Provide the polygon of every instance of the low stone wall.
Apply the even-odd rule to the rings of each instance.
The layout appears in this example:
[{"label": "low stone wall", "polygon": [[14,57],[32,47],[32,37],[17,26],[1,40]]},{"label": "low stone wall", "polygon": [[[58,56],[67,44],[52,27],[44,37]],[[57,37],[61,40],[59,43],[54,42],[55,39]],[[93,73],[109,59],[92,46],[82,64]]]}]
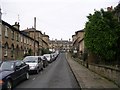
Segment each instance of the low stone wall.
[{"label": "low stone wall", "polygon": [[106,78],[112,81],[120,87],[120,70],[118,69],[114,69],[109,67],[97,65],[91,65],[93,64],[89,65],[89,69],[93,71]]},{"label": "low stone wall", "polygon": [[110,67],[102,65],[90,64],[91,63],[86,64],[88,63],[83,61],[84,60],[76,59],[75,58],[73,59],[82,65],[88,68],[92,71],[104,77],[113,82],[120,87],[120,69]]}]

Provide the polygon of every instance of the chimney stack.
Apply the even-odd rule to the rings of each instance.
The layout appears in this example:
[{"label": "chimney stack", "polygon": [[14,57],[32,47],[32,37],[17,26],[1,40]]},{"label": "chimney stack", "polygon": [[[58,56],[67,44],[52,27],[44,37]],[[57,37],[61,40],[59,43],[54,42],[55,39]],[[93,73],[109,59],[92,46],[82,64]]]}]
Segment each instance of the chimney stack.
[{"label": "chimney stack", "polygon": [[34,27],[36,30],[36,17],[34,17]]},{"label": "chimney stack", "polygon": [[19,22],[14,22],[16,23],[12,26],[15,27],[18,31],[20,27]]}]

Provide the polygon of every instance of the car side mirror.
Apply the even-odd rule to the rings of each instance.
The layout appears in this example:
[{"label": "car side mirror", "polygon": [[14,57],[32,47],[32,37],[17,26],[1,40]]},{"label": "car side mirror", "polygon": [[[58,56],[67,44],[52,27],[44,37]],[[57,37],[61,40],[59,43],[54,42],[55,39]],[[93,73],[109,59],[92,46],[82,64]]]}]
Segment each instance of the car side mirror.
[{"label": "car side mirror", "polygon": [[16,70],[20,69],[20,67],[18,66],[16,66],[15,69]]}]

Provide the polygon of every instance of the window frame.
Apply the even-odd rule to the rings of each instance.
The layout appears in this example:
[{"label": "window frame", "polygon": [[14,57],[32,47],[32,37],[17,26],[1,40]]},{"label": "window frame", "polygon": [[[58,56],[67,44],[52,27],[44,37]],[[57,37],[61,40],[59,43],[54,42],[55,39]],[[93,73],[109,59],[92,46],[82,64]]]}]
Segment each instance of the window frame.
[{"label": "window frame", "polygon": [[5,26],[5,37],[9,38],[8,37],[8,33],[9,27],[7,26]]}]

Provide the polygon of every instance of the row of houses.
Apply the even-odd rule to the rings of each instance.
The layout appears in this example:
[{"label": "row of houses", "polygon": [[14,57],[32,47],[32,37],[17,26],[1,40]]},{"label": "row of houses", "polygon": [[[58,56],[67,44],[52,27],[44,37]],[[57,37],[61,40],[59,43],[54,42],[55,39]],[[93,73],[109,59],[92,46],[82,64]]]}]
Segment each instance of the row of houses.
[{"label": "row of houses", "polygon": [[68,40],[61,40],[63,39],[59,40],[55,39],[56,40],[50,40],[49,45],[49,47],[50,51],[54,52],[55,51],[65,51],[69,52],[71,50],[72,46],[72,41]]},{"label": "row of houses", "polygon": [[49,48],[49,36],[41,33],[41,31],[37,30],[34,28],[28,28],[24,30],[20,30],[20,26],[18,22],[14,22],[16,23],[13,25],[11,25],[1,19],[2,14],[0,9],[0,55],[1,53],[0,59],[4,60],[8,60],[21,59],[25,57],[23,56],[30,55],[41,55],[41,50],[44,48]]}]

